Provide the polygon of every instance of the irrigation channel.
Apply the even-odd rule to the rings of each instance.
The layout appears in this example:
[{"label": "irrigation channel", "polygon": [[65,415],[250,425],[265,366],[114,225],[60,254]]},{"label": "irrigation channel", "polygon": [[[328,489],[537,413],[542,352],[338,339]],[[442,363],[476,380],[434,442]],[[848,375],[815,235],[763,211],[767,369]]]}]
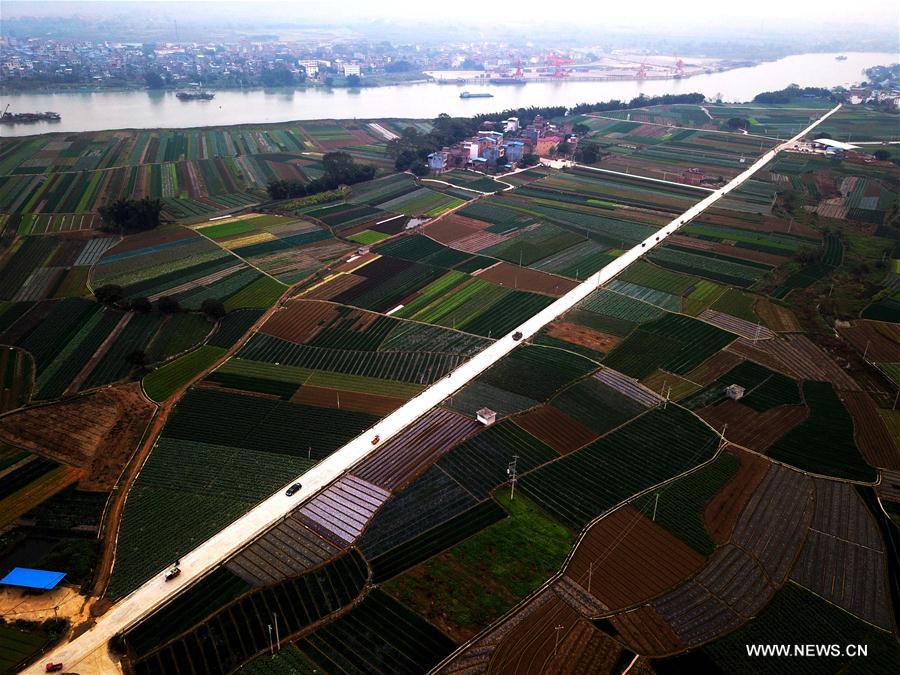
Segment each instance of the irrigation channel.
[{"label": "irrigation channel", "polygon": [[[103,648],[114,635],[137,623],[190,586],[305,502],[311,499],[407,427],[490,367],[546,325],[572,308],[731,191],[743,184],[786,147],[807,134],[818,125],[840,109],[839,104],[791,139],[764,154],[747,169],[721,188],[713,192],[651,236],[628,251],[547,307],[495,342],[296,479],[303,482],[301,490],[291,497],[285,496],[283,488],[183,557],[180,576],[168,582],[163,579],[162,570],[100,617],[93,627],[69,643],[55,649],[22,673],[36,675],[42,672],[45,661],[62,662],[66,670],[77,670],[77,665],[99,648]],[[522,333],[519,340],[512,338],[515,333]]]}]

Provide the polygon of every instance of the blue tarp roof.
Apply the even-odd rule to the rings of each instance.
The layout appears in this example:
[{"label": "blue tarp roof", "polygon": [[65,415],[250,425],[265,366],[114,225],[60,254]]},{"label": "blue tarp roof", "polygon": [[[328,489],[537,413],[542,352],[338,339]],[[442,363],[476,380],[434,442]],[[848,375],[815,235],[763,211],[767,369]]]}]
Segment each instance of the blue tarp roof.
[{"label": "blue tarp roof", "polygon": [[56,587],[66,574],[65,572],[59,572],[26,568],[20,567],[16,567],[2,579],[0,579],[0,584],[46,590],[50,590]]}]

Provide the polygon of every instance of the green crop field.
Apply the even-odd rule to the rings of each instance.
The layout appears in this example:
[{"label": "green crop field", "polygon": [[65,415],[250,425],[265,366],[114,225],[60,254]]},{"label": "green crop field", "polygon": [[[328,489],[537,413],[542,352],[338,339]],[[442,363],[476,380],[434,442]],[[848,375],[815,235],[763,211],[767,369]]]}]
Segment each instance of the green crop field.
[{"label": "green crop field", "polygon": [[143,386],[148,396],[155,401],[162,402],[224,355],[225,350],[219,347],[201,346],[195,350],[153,371],[143,378]]}]

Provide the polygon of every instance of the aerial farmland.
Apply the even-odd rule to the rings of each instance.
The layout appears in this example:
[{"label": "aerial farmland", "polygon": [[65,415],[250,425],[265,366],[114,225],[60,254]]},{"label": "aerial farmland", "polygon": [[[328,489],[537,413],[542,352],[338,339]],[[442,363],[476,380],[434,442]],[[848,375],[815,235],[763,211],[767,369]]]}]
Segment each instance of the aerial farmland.
[{"label": "aerial farmland", "polygon": [[[862,151],[835,156],[800,152],[797,145],[826,133],[876,143],[887,140],[897,115],[815,99],[795,104],[664,104],[554,118],[551,123],[598,147],[600,159],[486,172],[460,168],[423,175],[395,170],[393,137],[431,131],[440,120],[326,120],[250,127],[48,134],[0,141],[0,378],[0,561],[5,565],[67,570],[67,591],[83,609],[61,613],[62,624],[30,620],[0,625],[0,669],[38,672],[49,659],[132,674],[187,673],[759,672],[743,644],[815,642],[868,645],[865,662],[842,656],[828,662],[834,672],[891,672],[898,661],[900,476],[900,281],[897,164]],[[106,226],[106,203],[158,198],[162,224],[127,234]],[[302,196],[272,196],[272,183],[311,185],[330,172],[334,153],[375,176]],[[771,660],[773,671],[796,672],[788,661]]]}]

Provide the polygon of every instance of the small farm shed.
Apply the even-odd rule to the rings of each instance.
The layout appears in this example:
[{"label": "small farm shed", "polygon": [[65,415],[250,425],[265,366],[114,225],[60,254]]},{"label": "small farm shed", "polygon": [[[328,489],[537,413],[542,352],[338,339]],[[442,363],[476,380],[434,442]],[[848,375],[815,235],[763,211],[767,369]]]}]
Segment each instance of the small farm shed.
[{"label": "small farm shed", "polygon": [[39,590],[53,590],[61,581],[66,576],[66,572],[60,572],[19,567],[16,567],[0,580],[0,585],[14,586]]}]

